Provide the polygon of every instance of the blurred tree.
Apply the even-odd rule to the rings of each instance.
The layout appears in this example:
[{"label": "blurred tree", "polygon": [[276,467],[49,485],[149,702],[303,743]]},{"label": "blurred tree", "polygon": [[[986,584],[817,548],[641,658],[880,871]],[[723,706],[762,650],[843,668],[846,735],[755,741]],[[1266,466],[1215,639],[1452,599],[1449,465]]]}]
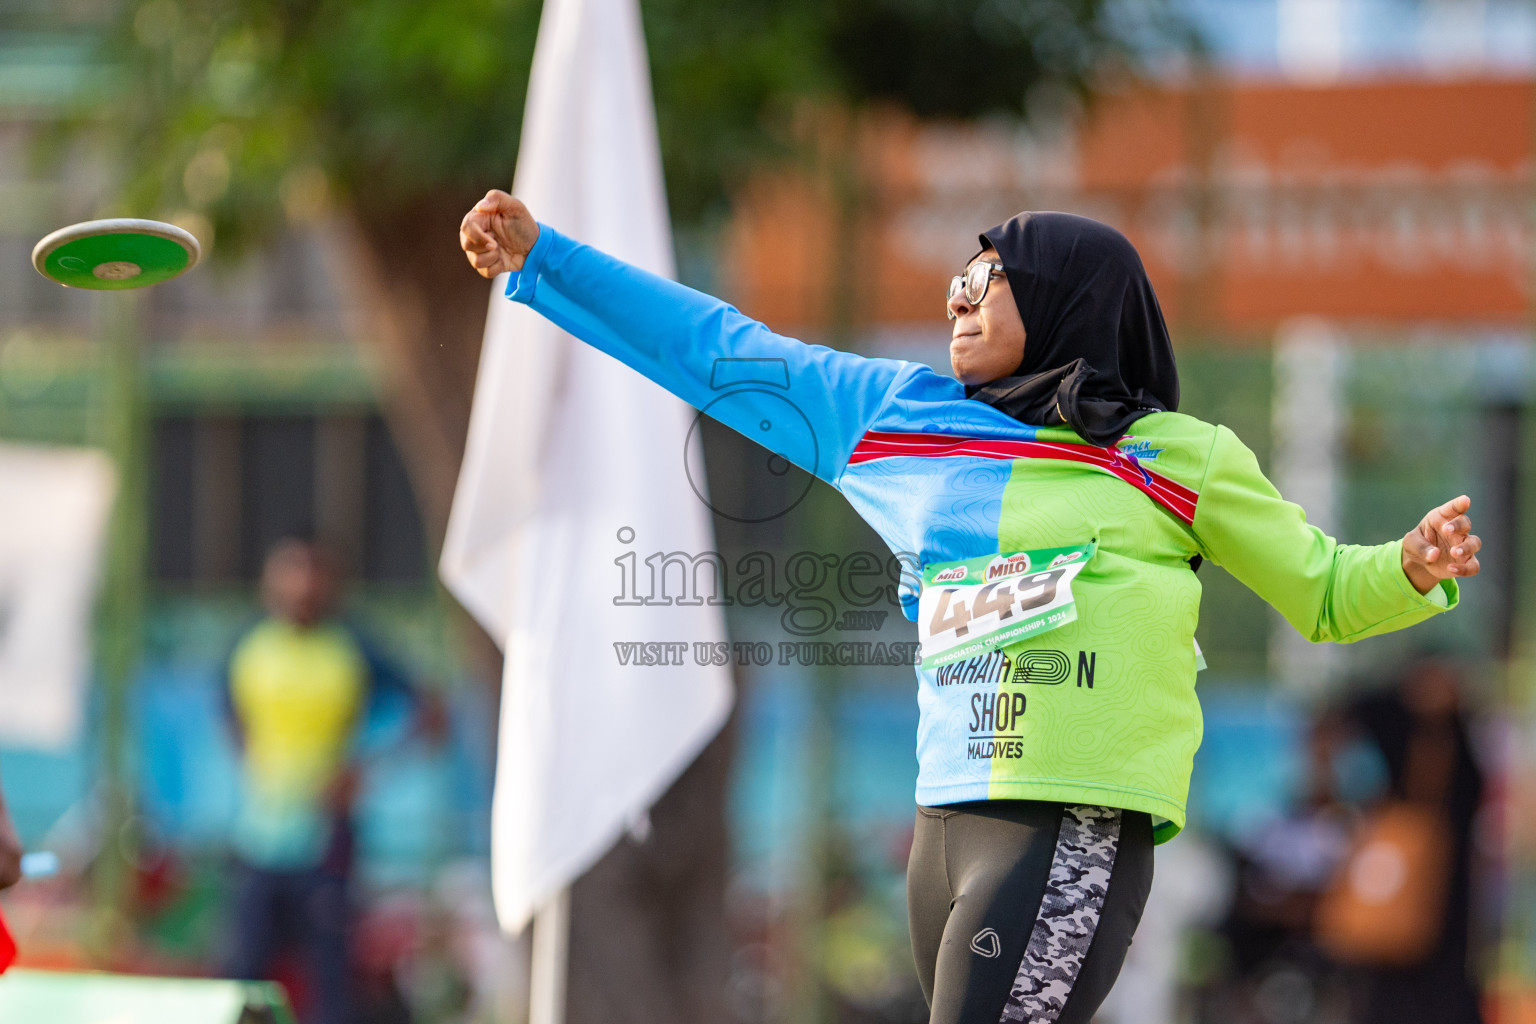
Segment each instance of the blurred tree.
[{"label": "blurred tree", "polygon": [[[387,413],[412,475],[434,545],[442,536],[467,426],[486,301],[486,285],[465,267],[455,239],[460,216],[487,187],[509,185],[541,4],[525,0],[122,0],[104,45],[116,84],[77,129],[112,143],[123,178],[112,209],[206,223],[216,239],[215,259],[259,244],[290,224],[328,222],[337,226],[371,321],[364,332],[384,357]],[[749,170],[793,150],[792,115],[807,104],[838,110],[889,102],[922,115],[1026,114],[1043,93],[1086,95],[1105,68],[1126,68],[1177,37],[1158,0],[653,0],[642,0],[672,209],[685,225],[718,219]],[[643,897],[657,867],[631,852],[604,866],[604,900],[577,900],[572,972],[582,972],[581,938],[608,917],[626,924],[605,930],[671,949],[700,948],[680,931],[722,927],[724,757],[706,755],[688,788],[697,807],[670,806],[655,816],[658,849],[698,851],[700,871],[673,871],[668,903],[710,909],[711,926]],[[633,992],[601,1013],[606,1021],[722,1020],[725,961],[722,949],[709,971],[663,956],[650,993]]]}]

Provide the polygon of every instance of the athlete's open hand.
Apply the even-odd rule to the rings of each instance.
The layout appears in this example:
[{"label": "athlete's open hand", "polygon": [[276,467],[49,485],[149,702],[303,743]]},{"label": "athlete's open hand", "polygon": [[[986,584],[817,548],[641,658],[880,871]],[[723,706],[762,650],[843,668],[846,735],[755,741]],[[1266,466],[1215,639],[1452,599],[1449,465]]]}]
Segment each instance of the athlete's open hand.
[{"label": "athlete's open hand", "polygon": [[1474,577],[1481,567],[1476,556],[1481,547],[1481,539],[1470,533],[1471,525],[1467,514],[1471,503],[1469,496],[1462,495],[1430,511],[1416,528],[1404,536],[1402,544],[1402,564],[1405,574],[1421,594],[1427,593],[1440,579]]},{"label": "athlete's open hand", "polygon": [[501,273],[520,270],[528,253],[537,241],[540,227],[522,202],[501,190],[491,190],[466,214],[461,223],[460,243],[470,263],[483,277],[492,278]]}]

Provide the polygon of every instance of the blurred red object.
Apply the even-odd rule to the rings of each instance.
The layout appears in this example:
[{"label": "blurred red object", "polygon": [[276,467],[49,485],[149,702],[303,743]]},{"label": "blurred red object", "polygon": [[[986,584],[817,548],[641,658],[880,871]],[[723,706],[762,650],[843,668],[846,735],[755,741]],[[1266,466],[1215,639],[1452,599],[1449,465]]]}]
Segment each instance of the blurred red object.
[{"label": "blurred red object", "polygon": [[0,974],[4,973],[15,961],[17,953],[17,947],[7,927],[3,914],[0,914]]}]

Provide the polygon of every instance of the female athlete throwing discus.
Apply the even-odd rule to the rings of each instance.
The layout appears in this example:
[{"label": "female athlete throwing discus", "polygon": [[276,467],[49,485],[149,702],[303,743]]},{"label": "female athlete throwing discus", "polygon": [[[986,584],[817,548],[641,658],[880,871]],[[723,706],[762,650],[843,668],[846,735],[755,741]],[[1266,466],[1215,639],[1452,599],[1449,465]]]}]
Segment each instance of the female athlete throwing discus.
[{"label": "female athlete throwing discus", "polygon": [[1152,849],[1182,828],[1192,760],[1201,738],[1195,638],[1203,558],[1221,565],[1275,607],[1309,640],[1347,642],[1414,624],[1457,604],[1457,579],[1477,574],[1480,540],[1471,535],[1466,495],[1432,510],[1400,540],[1374,546],[1341,545],[1316,528],[1265,479],[1252,452],[1228,429],[1177,413],[1179,387],[1168,331],[1137,252],[1119,232],[1089,219],[1058,213],[1024,213],[980,235],[981,250],[949,286],[951,378],[918,363],[863,357],[782,337],[717,299],[644,272],[538,224],[520,201],[493,190],[462,220],[461,248],[484,277],[510,271],[506,293],[700,409],[719,397],[710,380],[717,360],[756,359],[782,368],[787,389],[744,390],[712,409],[726,425],[756,439],[790,401],[811,429],[774,431],[776,453],[837,487],[896,553],[912,553],[922,585],[902,597],[920,636],[917,820],[908,873],[910,926],[917,967],[934,1024],[1087,1024],[1117,976],[1152,883]]}]

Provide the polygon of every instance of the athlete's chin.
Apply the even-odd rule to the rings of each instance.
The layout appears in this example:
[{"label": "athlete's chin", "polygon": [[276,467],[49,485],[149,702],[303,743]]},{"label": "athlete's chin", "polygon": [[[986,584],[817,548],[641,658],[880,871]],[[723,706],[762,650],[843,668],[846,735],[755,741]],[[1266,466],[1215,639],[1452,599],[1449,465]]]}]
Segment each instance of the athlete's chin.
[{"label": "athlete's chin", "polygon": [[957,335],[952,339],[949,350],[953,375],[963,384],[969,386],[986,383],[989,379],[985,372],[978,364],[975,351],[981,341],[980,334]]},{"label": "athlete's chin", "polygon": [[987,384],[999,378],[1002,374],[984,369],[978,369],[974,364],[952,359],[951,368],[953,376],[961,383],[966,386],[978,386]]}]

